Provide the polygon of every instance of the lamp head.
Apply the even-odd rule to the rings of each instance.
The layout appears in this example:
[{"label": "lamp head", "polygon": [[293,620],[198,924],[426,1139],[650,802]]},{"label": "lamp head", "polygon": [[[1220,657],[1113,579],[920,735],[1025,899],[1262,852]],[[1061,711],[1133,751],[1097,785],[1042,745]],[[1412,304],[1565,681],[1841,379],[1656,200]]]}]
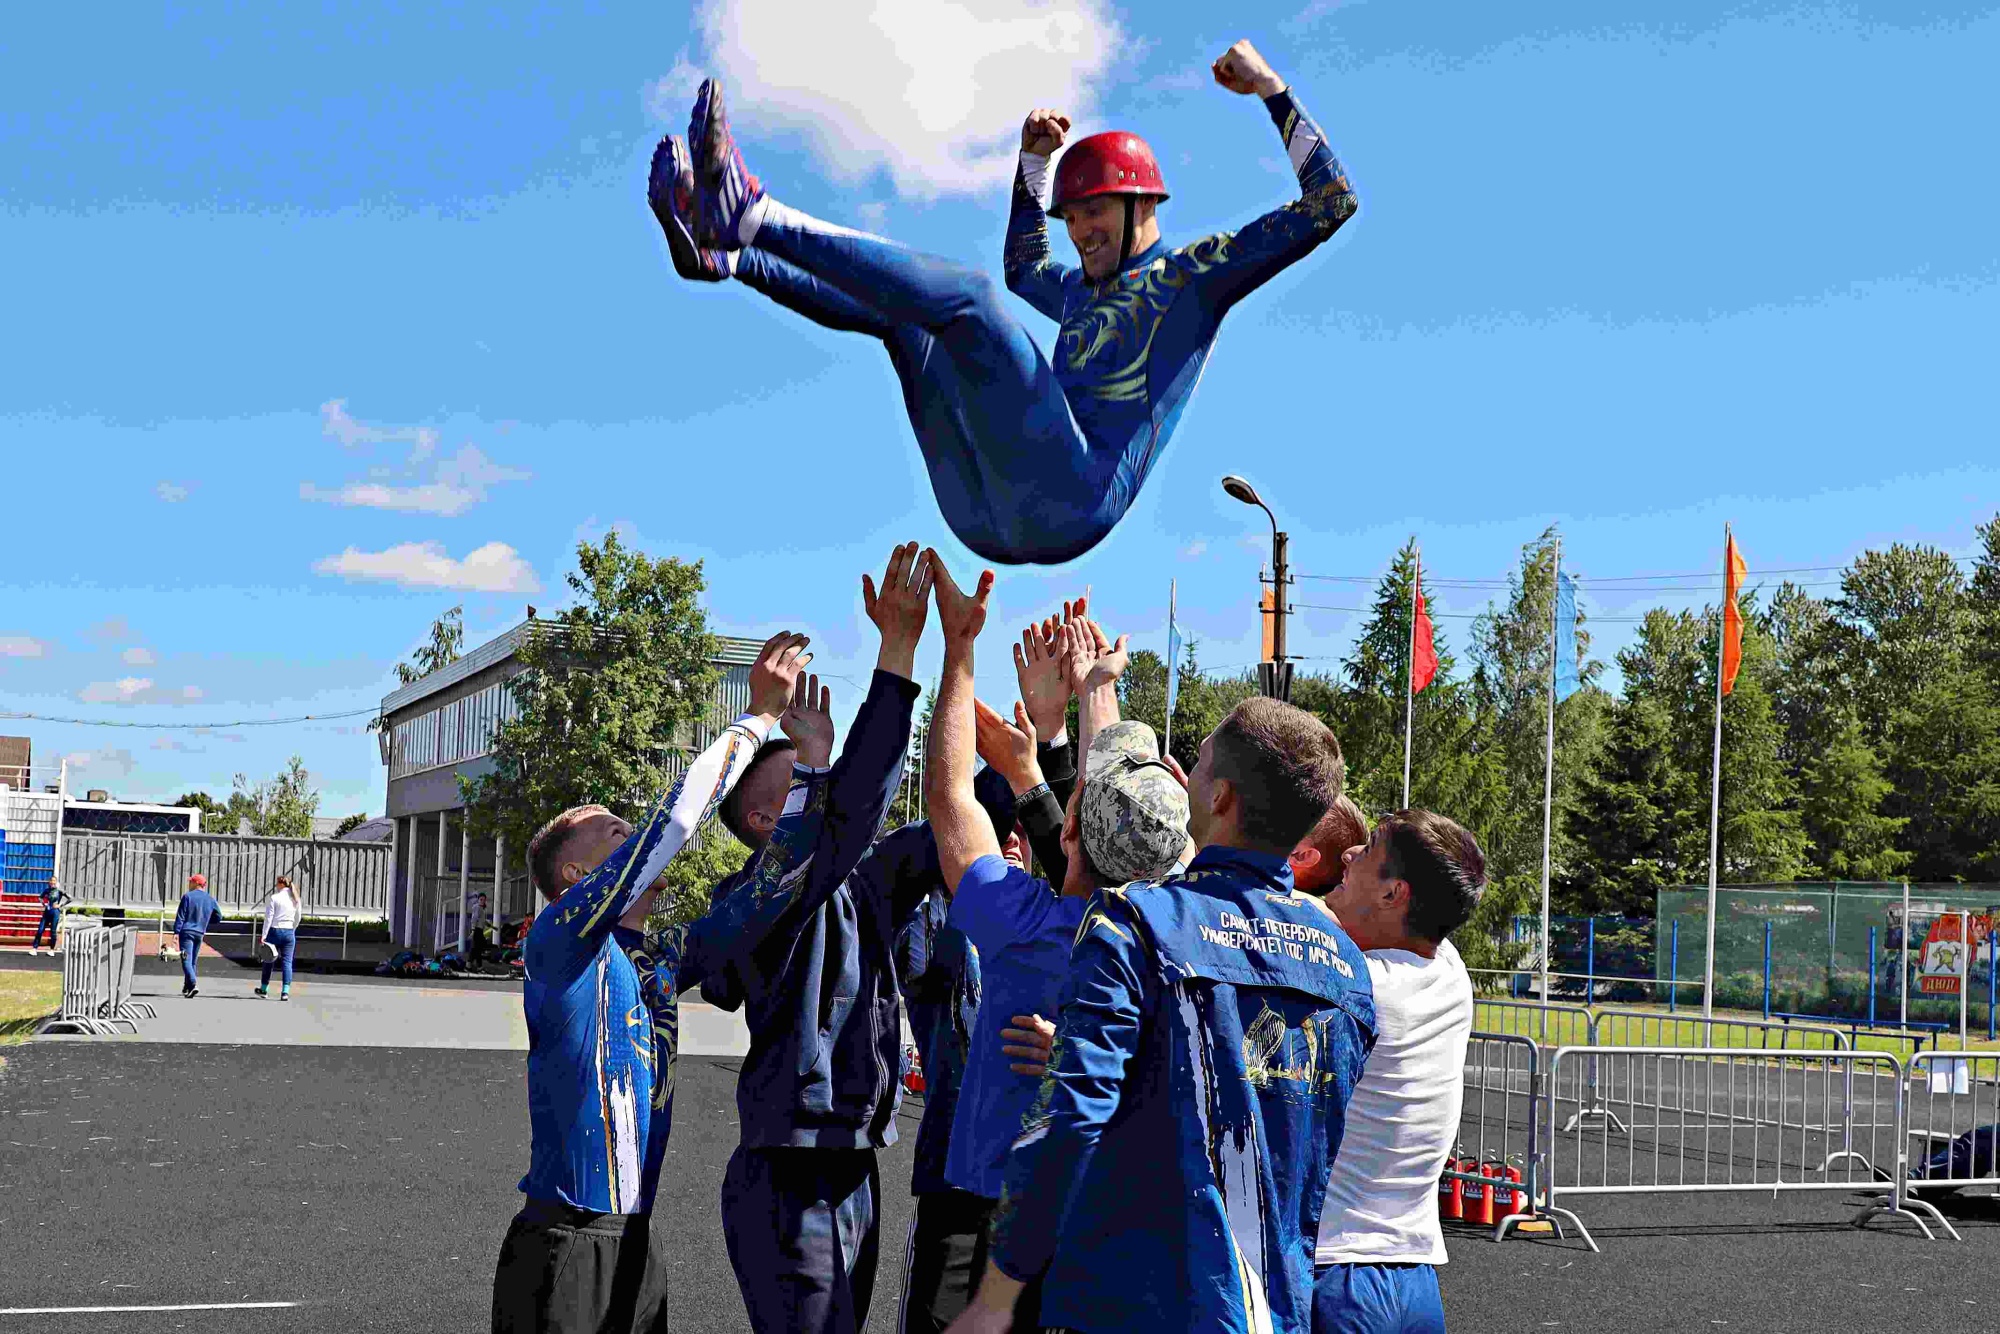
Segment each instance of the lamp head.
[{"label": "lamp head", "polygon": [[1262,507],[1263,503],[1255,490],[1248,481],[1237,475],[1226,475],[1220,483],[1227,494],[1245,504]]}]

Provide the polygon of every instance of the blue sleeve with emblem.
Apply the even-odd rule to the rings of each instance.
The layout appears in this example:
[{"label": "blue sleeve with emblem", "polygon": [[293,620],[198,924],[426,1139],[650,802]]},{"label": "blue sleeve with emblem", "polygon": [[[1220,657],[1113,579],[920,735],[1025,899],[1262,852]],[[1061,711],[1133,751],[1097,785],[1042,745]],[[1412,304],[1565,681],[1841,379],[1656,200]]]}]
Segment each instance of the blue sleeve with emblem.
[{"label": "blue sleeve with emblem", "polygon": [[1004,1274],[1026,1282],[1043,1273],[1049,1265],[1074,1188],[1084,1177],[1106,1124],[1116,1111],[1127,1069],[1138,1049],[1147,996],[1144,952],[1131,919],[1107,907],[1101,891],[1088,907],[1072,956],[1049,1067],[1009,1158],[1001,1200],[994,1217],[992,1258]]},{"label": "blue sleeve with emblem", "polygon": [[1003,259],[1003,275],[1009,290],[1027,301],[1049,319],[1060,321],[1063,317],[1066,279],[1071,271],[1052,259],[1045,213],[1041,198],[1049,160],[1046,156],[1024,152],[1020,155],[1012,195]]},{"label": "blue sleeve with emblem", "polygon": [[1281,136],[1300,185],[1301,198],[1262,216],[1235,233],[1218,234],[1179,252],[1193,268],[1193,289],[1212,321],[1219,321],[1235,303],[1332,236],[1357,210],[1356,196],[1324,133],[1289,89],[1264,100]]}]

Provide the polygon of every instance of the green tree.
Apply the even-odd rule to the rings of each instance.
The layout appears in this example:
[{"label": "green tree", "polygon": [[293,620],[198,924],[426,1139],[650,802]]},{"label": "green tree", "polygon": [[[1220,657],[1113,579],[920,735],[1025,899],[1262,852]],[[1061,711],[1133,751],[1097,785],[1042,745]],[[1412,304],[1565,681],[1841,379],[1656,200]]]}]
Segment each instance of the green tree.
[{"label": "green tree", "polygon": [[252,834],[269,837],[311,838],[314,818],[321,800],[299,755],[293,755],[284,770],[271,779],[251,786],[244,774],[235,775],[235,789],[226,812],[233,832],[237,818],[249,818]]},{"label": "green tree", "polygon": [[463,637],[462,605],[450,608],[432,625],[429,642],[413,652],[410,662],[397,664],[396,671],[402,685],[411,684],[456,661],[462,655]]},{"label": "green tree", "polygon": [[336,827],[333,836],[337,840],[368,821],[369,817],[364,813],[355,813],[343,818]]},{"label": "green tree", "polygon": [[178,807],[189,807],[199,810],[202,832],[213,834],[235,833],[234,821],[229,819],[227,804],[218,801],[205,791],[194,791],[180,795],[172,804]]},{"label": "green tree", "polygon": [[517,651],[524,670],[510,682],[519,713],[500,727],[493,741],[494,770],[480,778],[459,780],[475,837],[503,836],[509,849],[524,850],[535,831],[552,816],[574,805],[600,803],[632,819],[669,784],[678,763],[697,741],[697,724],[711,723],[714,645],[699,600],[704,584],[702,565],[631,551],[613,531],[600,544],[578,543],[578,569],[566,577],[577,603],[552,619],[537,620]]}]

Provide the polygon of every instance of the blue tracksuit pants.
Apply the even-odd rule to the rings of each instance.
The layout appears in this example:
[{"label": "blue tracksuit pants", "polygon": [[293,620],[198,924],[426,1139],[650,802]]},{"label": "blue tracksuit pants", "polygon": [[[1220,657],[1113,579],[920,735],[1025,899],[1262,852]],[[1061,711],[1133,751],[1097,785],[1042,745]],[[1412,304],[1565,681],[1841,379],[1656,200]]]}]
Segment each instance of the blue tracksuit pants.
[{"label": "blue tracksuit pants", "polygon": [[1405,1264],[1335,1264],[1316,1270],[1312,1315],[1312,1334],[1446,1334],[1436,1266],[1409,1262]]},{"label": "blue tracksuit pants", "polygon": [[761,1149],[738,1146],[727,1165],[721,1195],[724,1235],[753,1330],[760,1334],[857,1334],[866,1324],[877,1269],[879,1183],[876,1150],[793,1147]]},{"label": "blue tracksuit pants", "polygon": [[197,964],[203,941],[203,934],[187,931],[179,931],[177,935],[180,951],[185,990],[193,990],[197,985]]}]

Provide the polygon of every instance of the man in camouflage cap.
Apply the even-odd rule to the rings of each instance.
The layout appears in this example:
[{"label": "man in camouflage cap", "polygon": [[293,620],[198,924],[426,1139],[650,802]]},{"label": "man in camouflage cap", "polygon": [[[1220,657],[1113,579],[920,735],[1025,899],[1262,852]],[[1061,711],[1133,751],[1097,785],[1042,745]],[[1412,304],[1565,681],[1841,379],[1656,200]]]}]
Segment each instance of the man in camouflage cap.
[{"label": "man in camouflage cap", "polygon": [[1090,744],[1083,773],[1080,807],[1083,849],[1102,886],[1160,877],[1180,868],[1193,853],[1188,838],[1189,805],[1187,788],[1161,757],[1152,728],[1138,721],[1116,721],[1100,730]]}]

